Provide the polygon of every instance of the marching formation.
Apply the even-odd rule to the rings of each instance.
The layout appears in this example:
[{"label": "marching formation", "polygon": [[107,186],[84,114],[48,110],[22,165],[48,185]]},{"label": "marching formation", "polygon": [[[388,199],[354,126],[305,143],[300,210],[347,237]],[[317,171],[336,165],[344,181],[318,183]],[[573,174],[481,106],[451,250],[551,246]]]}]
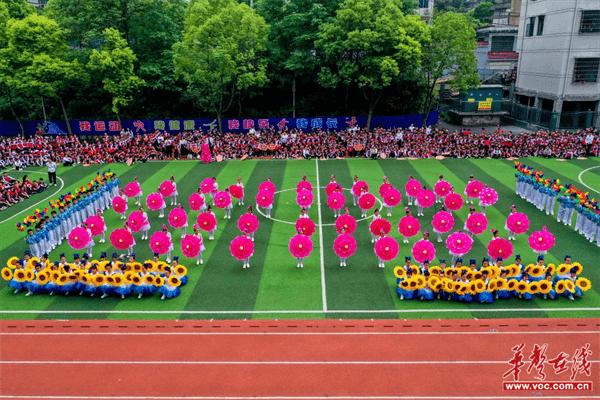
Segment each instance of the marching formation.
[{"label": "marching formation", "polygon": [[139,299],[159,293],[162,300],[177,297],[180,293],[180,287],[187,283],[187,268],[178,263],[178,258],[174,257],[171,264],[158,260],[157,253],[152,260],[147,260],[142,263],[136,261],[135,254],[130,255],[127,260],[121,261],[116,253],[112,253],[112,258],[108,259],[106,253],[102,253],[99,260],[92,259],[85,253],[81,258],[78,254],[74,254],[72,261],[68,262],[64,254],[60,254],[60,260],[54,262],[50,261],[47,254],[34,258],[27,251],[22,259],[13,256],[1,271],[2,278],[7,281],[16,294],[22,291],[28,296],[40,294],[57,295],[65,295],[96,296],[102,299],[112,296],[123,299],[134,295]]},{"label": "marching formation", "polygon": [[600,247],[600,203],[587,192],[570,184],[564,185],[557,179],[544,178],[544,172],[515,161],[516,177],[516,193],[522,198],[535,205],[539,210],[543,211],[548,215],[554,215],[557,201],[558,205],[556,213],[557,221],[569,226],[574,226],[575,231],[581,234],[590,242]]},{"label": "marching formation", "polygon": [[445,260],[441,259],[439,265],[420,267],[411,263],[411,258],[406,256],[405,265],[393,268],[398,284],[396,291],[400,300],[420,300],[424,301],[441,300],[468,302],[491,303],[497,300],[516,298],[526,300],[540,298],[553,300],[563,296],[573,301],[592,287],[588,278],[580,277],[584,267],[579,263],[572,262],[570,256],[566,256],[563,263],[557,266],[550,264],[546,265],[543,256],[538,256],[537,263],[524,266],[521,262],[521,257],[516,254],[514,263],[504,266],[501,257],[492,264],[486,256],[478,266],[475,259],[470,259],[468,265],[463,265],[460,257],[452,266],[447,266]]}]

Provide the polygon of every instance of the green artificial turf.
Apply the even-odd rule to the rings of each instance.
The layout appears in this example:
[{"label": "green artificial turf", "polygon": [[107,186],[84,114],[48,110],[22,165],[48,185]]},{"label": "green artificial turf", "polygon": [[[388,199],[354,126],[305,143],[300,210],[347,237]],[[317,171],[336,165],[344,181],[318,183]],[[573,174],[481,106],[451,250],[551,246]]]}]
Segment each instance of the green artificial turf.
[{"label": "green artificial turf", "polygon": [[[59,168],[60,185],[0,213],[0,261],[2,265],[12,255],[21,255],[26,248],[24,233],[15,230],[15,224],[36,208],[47,206],[46,198],[56,192],[55,197],[86,183],[98,170],[113,169],[124,184],[138,176],[145,194],[154,191],[161,182],[172,175],[176,177],[181,203],[187,207],[187,199],[203,178],[215,175],[222,189],[241,177],[246,187],[246,205],[253,205],[258,184],[270,177],[281,192],[276,195],[272,221],[261,217],[250,269],[246,270],[229,254],[229,242],[239,233],[236,222],[246,207],[235,207],[232,220],[224,220],[222,211],[217,209],[218,229],[214,242],[206,240],[205,264],[200,266],[182,257],[182,263],[189,268],[189,281],[177,298],[162,302],[158,296],[141,299],[93,298],[76,296],[14,295],[5,281],[0,283],[0,318],[129,318],[133,319],[156,318],[477,318],[506,317],[600,317],[600,266],[598,262],[599,248],[553,218],[544,214],[514,194],[515,183],[513,161],[495,159],[467,160],[382,160],[351,159],[347,160],[256,160],[203,164],[193,161],[153,162],[128,166],[121,164],[100,167],[77,167]],[[333,214],[327,206],[324,188],[320,192],[322,227],[313,235],[314,251],[306,260],[304,269],[298,269],[287,247],[288,240],[295,232],[294,223],[300,213],[295,201],[295,186],[304,174],[317,186],[317,169],[319,184],[323,188],[332,174],[344,187],[349,188],[354,174],[367,181],[375,194],[384,175],[402,191],[410,174],[431,187],[441,173],[461,194],[470,174],[498,190],[500,200],[487,213],[491,228],[496,228],[504,235],[504,223],[511,203],[528,214],[534,231],[546,225],[556,236],[557,243],[547,256],[546,261],[558,264],[567,253],[585,266],[583,275],[591,279],[593,288],[573,303],[564,298],[555,301],[510,299],[484,305],[475,303],[400,301],[395,293],[396,281],[392,271],[394,265],[402,263],[417,237],[408,245],[402,244],[396,228],[403,207],[396,208],[392,218],[393,234],[401,244],[400,256],[383,270],[377,268],[367,222],[360,222],[355,235],[359,245],[356,255],[349,260],[347,268],[340,268],[331,246],[335,235]],[[523,161],[545,171],[545,175],[600,193],[600,159],[566,161],[534,158]],[[476,238],[472,251],[465,258],[483,258],[491,233],[487,232]],[[526,236],[519,236],[515,244],[515,253],[522,254],[525,264],[535,261],[535,255],[528,247]],[[137,240],[136,252],[140,261],[149,258],[151,253],[147,243]],[[115,212],[107,210],[105,217],[110,230],[122,224]],[[43,176],[44,169],[32,168],[24,172],[10,171],[13,176]],[[167,221],[149,211],[153,232]],[[455,229],[462,227],[467,212],[466,208],[455,214]],[[421,220],[423,229],[431,230],[432,207]],[[61,252],[74,253],[65,242],[50,255],[55,260]],[[450,258],[443,244],[435,243],[438,258]],[[109,244],[97,244],[93,250],[96,256],[102,251],[113,252]],[[318,224],[320,215],[316,202],[310,211],[311,218]],[[179,255],[179,232],[174,232],[175,253]],[[350,209],[355,218],[360,216],[359,210],[354,207]],[[190,221],[195,220],[197,212],[189,211]],[[346,191],[347,204],[352,202],[350,194]]]}]

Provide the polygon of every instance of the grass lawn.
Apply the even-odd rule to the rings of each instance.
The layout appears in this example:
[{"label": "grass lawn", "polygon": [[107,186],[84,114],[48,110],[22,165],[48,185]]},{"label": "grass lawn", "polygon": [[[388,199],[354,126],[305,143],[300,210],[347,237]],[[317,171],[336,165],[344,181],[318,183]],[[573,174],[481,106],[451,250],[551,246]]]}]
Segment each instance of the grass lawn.
[{"label": "grass lawn", "polygon": [[[252,160],[205,164],[194,161],[153,162],[128,166],[121,164],[106,166],[118,174],[123,184],[138,176],[145,194],[155,190],[160,183],[173,174],[176,178],[182,204],[187,208],[187,199],[205,176],[216,176],[221,188],[231,185],[239,175],[246,186],[246,204],[253,203],[258,184],[270,176],[280,192],[275,199],[273,221],[262,217],[250,269],[245,271],[229,252],[229,241],[239,233],[235,222],[244,209],[236,206],[231,220],[224,220],[222,210],[216,210],[219,224],[215,242],[206,241],[205,264],[199,267],[182,257],[182,263],[189,268],[189,281],[178,298],[160,302],[158,295],[151,298],[104,299],[75,296],[14,295],[5,281],[0,282],[0,318],[121,318],[141,319],[148,318],[186,319],[191,318],[435,318],[548,317],[600,317],[600,248],[516,196],[513,162],[505,160],[380,160],[350,159],[346,160]],[[326,206],[325,192],[321,190],[322,207],[313,206],[309,214],[315,222],[322,221],[322,238],[318,229],[313,238],[315,248],[302,270],[297,269],[287,247],[288,240],[294,233],[293,223],[300,214],[294,196],[296,184],[304,174],[315,185],[325,186],[332,173],[344,187],[350,187],[352,175],[357,175],[368,182],[375,194],[385,174],[401,191],[410,174],[431,187],[441,173],[461,194],[470,174],[498,190],[501,199],[487,213],[491,226],[505,235],[504,222],[512,203],[528,214],[535,230],[545,225],[557,236],[557,244],[547,256],[546,262],[559,264],[566,253],[584,265],[583,275],[591,279],[593,288],[574,303],[564,298],[554,301],[501,300],[485,305],[475,303],[400,301],[395,292],[394,264],[402,264],[412,245],[403,245],[395,263],[389,263],[385,270],[379,269],[373,251],[367,222],[360,222],[355,235],[359,244],[356,255],[349,260],[347,268],[341,269],[331,247],[335,234],[332,211]],[[24,234],[15,230],[15,223],[34,209],[46,207],[49,195],[73,190],[91,178],[99,168],[76,166],[59,168],[60,185],[0,213],[0,258],[2,265],[12,255],[20,256],[26,248]],[[600,158],[567,162],[535,158],[522,160],[545,171],[546,176],[560,178],[563,183],[573,183],[600,193],[600,167]],[[472,250],[465,258],[483,258],[491,234],[487,232],[476,239]],[[529,249],[526,236],[520,236],[515,243],[515,252],[522,255],[525,264],[535,261],[535,254]],[[140,262],[152,255],[147,243],[137,240],[136,251]],[[110,230],[120,224],[117,215],[110,209],[104,214]],[[431,230],[430,221],[435,209],[429,209],[421,220],[424,229]],[[391,220],[394,227],[392,233],[398,238],[396,226],[403,211],[397,207]],[[23,172],[10,172],[14,176],[43,174],[45,170],[33,168]],[[59,252],[74,253],[65,242],[50,255],[57,260]],[[154,212],[149,212],[153,232],[163,223]],[[467,212],[464,208],[456,214],[456,228],[462,227]],[[104,250],[111,254],[110,243],[95,245],[95,256]],[[450,259],[444,245],[436,244],[438,257]],[[179,233],[174,233],[175,253],[179,254]],[[354,216],[360,216],[358,208],[351,208]],[[191,211],[190,220],[194,221],[197,213]]]}]

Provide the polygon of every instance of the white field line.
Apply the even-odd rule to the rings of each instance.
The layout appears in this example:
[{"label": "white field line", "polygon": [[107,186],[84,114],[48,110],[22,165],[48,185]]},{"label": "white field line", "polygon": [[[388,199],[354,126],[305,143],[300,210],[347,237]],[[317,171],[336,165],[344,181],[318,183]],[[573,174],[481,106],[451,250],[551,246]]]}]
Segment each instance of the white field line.
[{"label": "white field line", "polygon": [[321,188],[320,183],[318,157],[315,160],[316,173],[317,193],[318,226],[319,230],[319,243],[320,249],[319,253],[320,259],[321,284],[322,292],[322,304],[323,312],[327,312],[328,308],[327,302],[326,283],[324,260],[323,230],[322,226],[321,203],[321,198],[320,194]]},{"label": "white field line", "polygon": [[588,185],[583,181],[582,176],[587,172],[594,169],[599,168],[600,168],[600,166],[594,166],[589,168],[588,168],[580,172],[578,176],[578,181],[588,189],[596,193],[600,194],[600,191]]},{"label": "white field line", "polygon": [[[65,184],[62,178],[57,176],[57,178],[60,182],[60,187],[56,191],[45,198],[39,201],[25,209],[1,221],[0,220],[0,224],[7,222],[29,210],[37,206],[41,203],[46,201],[56,195],[64,188]],[[21,170],[24,172],[36,174],[40,174],[45,175],[45,172],[26,170]],[[11,210],[10,209],[4,211]]]}]

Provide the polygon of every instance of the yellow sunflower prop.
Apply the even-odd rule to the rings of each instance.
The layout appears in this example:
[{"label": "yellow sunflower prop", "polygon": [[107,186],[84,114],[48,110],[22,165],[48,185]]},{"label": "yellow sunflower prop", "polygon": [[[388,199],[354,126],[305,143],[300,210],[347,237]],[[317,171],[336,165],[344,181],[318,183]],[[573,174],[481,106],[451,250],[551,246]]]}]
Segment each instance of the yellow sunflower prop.
[{"label": "yellow sunflower prop", "polygon": [[583,270],[583,266],[578,262],[574,262],[573,264],[573,268],[575,268],[576,272],[575,270],[576,275],[580,275],[581,274]]},{"label": "yellow sunflower prop", "polygon": [[395,277],[401,279],[405,277],[406,273],[403,267],[401,266],[396,266],[393,271]]},{"label": "yellow sunflower prop", "polygon": [[150,285],[154,284],[154,275],[148,274],[146,274],[143,279],[143,282],[146,284]]},{"label": "yellow sunflower prop", "polygon": [[570,280],[566,280],[565,283],[565,289],[570,292],[574,292],[575,290],[575,284],[574,282]]},{"label": "yellow sunflower prop", "polygon": [[159,287],[163,286],[165,282],[164,278],[157,276],[154,280],[154,286]]},{"label": "yellow sunflower prop", "polygon": [[113,276],[113,281],[115,286],[119,286],[122,285],[125,280],[124,276],[121,274],[116,274],[114,275]]},{"label": "yellow sunflower prop", "polygon": [[589,279],[581,277],[579,277],[576,282],[577,287],[579,287],[582,291],[586,292],[587,291],[592,287],[591,282]]},{"label": "yellow sunflower prop", "polygon": [[497,278],[496,281],[496,290],[506,290],[508,285],[506,279],[502,278]]},{"label": "yellow sunflower prop", "polygon": [[556,265],[552,263],[549,263],[547,266],[545,272],[544,270],[544,274],[548,274],[553,275],[555,273],[556,269]]},{"label": "yellow sunflower prop", "polygon": [[168,279],[168,284],[171,286],[176,287],[180,286],[181,282],[181,281],[178,276],[171,275]]},{"label": "yellow sunflower prop", "polygon": [[518,281],[516,280],[512,279],[507,282],[507,290],[512,291],[516,290],[516,288]]},{"label": "yellow sunflower prop", "polygon": [[13,273],[11,268],[7,267],[3,267],[5,268],[2,268],[1,273],[2,279],[6,281],[10,281],[13,277]]},{"label": "yellow sunflower prop", "polygon": [[521,294],[527,293],[528,285],[526,282],[522,281],[521,281],[517,283],[516,287],[516,291]]},{"label": "yellow sunflower prop", "polygon": [[533,295],[537,294],[539,291],[539,283],[537,282],[530,282],[528,285],[527,292]]},{"label": "yellow sunflower prop", "polygon": [[50,274],[46,272],[41,272],[37,274],[36,280],[37,284],[41,285],[45,285],[49,280],[50,276]]},{"label": "yellow sunflower prop", "polygon": [[552,285],[550,281],[546,280],[541,280],[537,283],[539,283],[539,292],[543,294],[548,294],[550,291],[552,287]]},{"label": "yellow sunflower prop", "polygon": [[431,275],[440,275],[441,273],[441,267],[436,265],[437,266],[431,266],[429,270]]},{"label": "yellow sunflower prop", "polygon": [[19,262],[19,258],[14,256],[10,258],[9,258],[7,262],[6,266],[11,269],[15,269]]},{"label": "yellow sunflower prop", "polygon": [[555,286],[555,290],[557,294],[563,294],[565,291],[565,280],[560,280],[556,282]]},{"label": "yellow sunflower prop", "polygon": [[569,265],[562,263],[564,264],[560,264],[557,269],[557,274],[559,275],[563,275],[567,273],[569,269]]},{"label": "yellow sunflower prop", "polygon": [[106,281],[106,277],[104,275],[98,274],[93,276],[92,281],[96,286],[100,286],[104,285]]}]

